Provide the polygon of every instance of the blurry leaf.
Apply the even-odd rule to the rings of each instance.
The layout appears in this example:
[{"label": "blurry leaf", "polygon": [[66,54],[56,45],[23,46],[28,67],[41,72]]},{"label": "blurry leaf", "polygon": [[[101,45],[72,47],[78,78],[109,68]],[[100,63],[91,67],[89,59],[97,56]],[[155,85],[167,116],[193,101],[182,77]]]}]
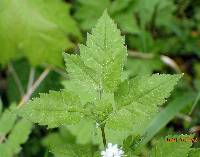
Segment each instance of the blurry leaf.
[{"label": "blurry leaf", "polygon": [[132,0],[122,0],[124,1],[119,0],[115,0],[112,2],[112,6],[111,4],[110,9],[111,13],[115,13],[123,10],[127,8]]},{"label": "blurry leaf", "polygon": [[192,113],[197,105],[199,101],[200,97],[200,92],[198,92],[198,94],[195,100],[189,113],[189,114],[193,114]]},{"label": "blurry leaf", "polygon": [[178,113],[188,105],[192,103],[194,99],[195,96],[194,93],[188,93],[186,94],[185,94],[180,97],[175,98],[175,99],[168,104],[166,108],[162,111],[147,125],[146,129],[144,129],[144,139],[142,141],[142,145],[144,145],[151,140],[152,137],[157,133],[171,120],[175,117],[177,113]]},{"label": "blurry leaf", "polygon": [[72,135],[70,133],[67,129],[62,128],[58,131],[60,132],[52,133],[51,133],[45,137],[42,141],[43,145],[47,147],[50,150],[56,147],[61,147],[66,144],[69,143],[67,144],[74,143],[75,141],[75,137]]},{"label": "blurry leaf", "polygon": [[161,70],[162,65],[163,67],[163,62],[162,64],[161,60],[157,59],[136,59],[128,58],[126,65],[126,70],[127,68],[126,72],[128,73],[129,77],[133,77],[137,75],[152,74],[154,70]]},{"label": "blurry leaf", "polygon": [[[44,138],[43,143],[47,148],[48,146],[49,151],[54,153],[55,157],[68,157],[75,156],[73,157],[82,156],[86,157],[91,156],[91,154],[93,150],[92,145],[86,144],[88,145],[85,145],[77,144],[74,136],[70,134],[70,132],[65,128],[61,128],[59,132],[49,134],[48,136]],[[82,130],[83,129],[79,130],[82,131]]]},{"label": "blurry leaf", "polygon": [[62,66],[62,57],[61,50],[66,49],[73,47],[73,43],[65,36],[73,35],[80,38],[80,33],[76,25],[75,21],[71,18],[69,14],[70,10],[70,6],[60,0],[50,0],[47,2],[44,0],[31,0],[27,1],[19,0],[21,1],[11,0],[1,0],[0,3],[0,46],[2,51],[1,56],[0,63],[5,64],[11,59],[18,55],[18,54],[26,56],[32,65],[38,65],[44,63],[52,64],[58,66]]},{"label": "blurry leaf", "polygon": [[200,64],[198,62],[194,64],[194,68],[197,80],[198,79],[200,79]]},{"label": "blurry leaf", "polygon": [[78,0],[78,5],[75,16],[79,21],[80,19],[80,24],[82,29],[87,30],[92,28],[96,24],[97,20],[102,14],[105,9],[110,5],[110,1],[108,0],[100,0],[102,1],[96,0],[98,1],[90,0],[86,0],[88,1],[82,0]]},{"label": "blurry leaf", "polygon": [[198,149],[192,149],[189,153],[188,157],[199,157],[200,155],[200,148],[196,148]]},{"label": "blurry leaf", "polygon": [[155,24],[158,26],[167,26],[172,23],[173,17],[173,13],[175,9],[175,6],[173,1],[171,0],[166,1],[164,0],[150,0],[152,1],[146,0],[139,0],[137,5],[135,8],[136,10],[139,14],[141,20],[143,24],[147,24],[147,23],[151,22],[152,19],[155,13]]},{"label": "blurry leaf", "polygon": [[172,22],[173,24],[174,19],[173,14],[176,9],[176,7],[173,0],[167,0],[169,1],[161,0],[160,0],[158,4],[157,17],[155,21],[156,21],[156,26],[160,26],[171,27]]},{"label": "blurry leaf", "polygon": [[3,104],[1,98],[0,99],[0,116],[1,116],[3,109]]},{"label": "blurry leaf", "polygon": [[147,31],[142,31],[136,36],[128,36],[128,43],[130,47],[139,51],[139,52],[152,53],[157,53],[157,51],[158,47],[155,47],[155,42],[153,38],[151,33]]},{"label": "blurry leaf", "polygon": [[[122,31],[135,34],[138,34],[140,31],[139,27],[138,27],[136,19],[134,18],[132,13],[122,13],[118,15],[116,15],[115,19],[118,24],[119,22],[119,25],[122,30]],[[121,21],[126,21],[124,22]]]},{"label": "blurry leaf", "polygon": [[199,26],[200,22],[200,11],[199,6],[196,10],[195,18],[198,22],[197,27],[200,32],[200,24]]},{"label": "blurry leaf", "polygon": [[76,13],[75,16],[80,22],[81,24],[81,28],[85,30],[89,30],[90,29],[94,26],[97,21],[97,20],[102,14],[106,8],[111,15],[111,17],[113,17],[119,25],[123,32],[130,33],[138,33],[139,31],[138,24],[137,26],[136,20],[133,13],[132,8],[132,0],[122,0],[124,1],[118,0],[113,0],[115,1],[108,0],[98,1],[100,0],[95,1],[91,0],[86,1],[80,0],[78,0]]},{"label": "blurry leaf", "polygon": [[[42,93],[47,92],[50,90],[59,90],[63,87],[62,86],[60,82],[60,75],[53,71],[51,71],[45,79],[35,91],[32,95],[32,97],[34,97],[38,96],[38,93]],[[12,63],[15,70],[18,76],[24,91],[27,91],[27,88],[30,70],[31,69],[31,65],[28,62],[28,61],[23,58],[24,59],[20,59]],[[20,101],[21,97],[20,93],[15,81],[14,80],[12,74],[9,74],[8,81],[8,88],[6,92],[7,92],[8,98],[10,102],[16,102]],[[39,68],[35,68],[35,70],[34,81],[40,75],[43,70],[44,69]]]},{"label": "blurry leaf", "polygon": [[[0,119],[0,137],[1,135],[5,136],[11,131],[14,125],[17,118],[15,114],[12,113],[11,109],[6,109],[8,110],[6,110],[1,114]],[[9,107],[11,108],[13,106]]]},{"label": "blurry leaf", "polygon": [[56,147],[51,150],[55,155],[57,157],[78,157],[76,156],[81,157],[88,157],[92,156],[92,148],[89,147],[89,145],[85,145],[71,144],[66,144],[60,147]]},{"label": "blurry leaf", "polygon": [[[188,142],[190,141],[184,142],[180,140],[183,139],[188,139],[194,137],[191,135],[172,135],[165,137],[165,139],[162,139],[158,140],[153,148],[151,153],[151,157],[183,157],[187,157],[188,155],[189,150],[190,152],[190,147],[192,146],[192,142]],[[173,138],[177,139],[177,142],[167,142],[167,138]]]},{"label": "blurry leaf", "polygon": [[0,151],[2,156],[3,154],[3,157],[14,157],[12,156],[20,152],[21,148],[20,145],[25,143],[28,138],[29,135],[31,130],[32,125],[31,123],[23,119],[16,123],[16,124],[12,130],[13,131],[9,134],[8,139],[6,139],[5,143],[0,144]]},{"label": "blurry leaf", "polygon": [[33,125],[29,122],[23,119],[19,121],[15,126],[10,134],[8,138],[8,141],[5,143],[8,144],[10,149],[14,151],[13,152],[17,153],[18,152],[19,152],[21,148],[20,149],[20,145],[24,143],[28,138],[28,136],[31,130],[32,126]]}]

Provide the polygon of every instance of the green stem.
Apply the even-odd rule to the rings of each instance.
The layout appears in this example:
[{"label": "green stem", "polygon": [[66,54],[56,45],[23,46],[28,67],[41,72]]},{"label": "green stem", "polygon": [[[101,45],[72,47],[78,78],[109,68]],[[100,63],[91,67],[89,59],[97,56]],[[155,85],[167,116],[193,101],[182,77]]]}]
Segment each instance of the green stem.
[{"label": "green stem", "polygon": [[46,68],[38,78],[29,89],[26,94],[22,97],[22,99],[18,105],[16,106],[20,107],[24,105],[30,98],[33,93],[38,87],[46,77],[49,73],[50,72],[50,68],[48,68],[50,67]]},{"label": "green stem", "polygon": [[146,44],[146,38],[145,25],[144,21],[141,21],[141,28],[140,26],[141,30],[140,35],[142,46],[142,52],[146,52],[147,51]]},{"label": "green stem", "polygon": [[200,98],[200,92],[199,92],[195,100],[195,101],[192,106],[191,110],[189,114],[190,115],[193,113],[194,109],[196,106]]},{"label": "green stem", "polygon": [[[104,127],[105,129],[105,124],[103,124],[102,126],[101,124],[101,128],[100,126],[101,130],[102,136],[104,147],[106,147],[106,139],[105,132]],[[103,99],[102,98],[102,94],[103,92],[101,86],[99,86],[98,95],[99,93],[99,100]]]},{"label": "green stem", "polygon": [[101,129],[103,142],[105,149],[106,147],[106,142],[107,144],[106,139],[105,132],[104,128],[106,127],[102,126]]}]

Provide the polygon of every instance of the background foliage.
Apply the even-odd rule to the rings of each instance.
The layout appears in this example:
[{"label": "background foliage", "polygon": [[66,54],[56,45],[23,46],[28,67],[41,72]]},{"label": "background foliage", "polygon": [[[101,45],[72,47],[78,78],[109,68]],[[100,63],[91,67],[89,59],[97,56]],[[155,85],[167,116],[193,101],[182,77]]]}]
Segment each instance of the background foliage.
[{"label": "background foliage", "polygon": [[[69,89],[72,91],[76,91],[83,96],[81,100],[70,98],[78,104],[86,102],[95,96],[89,94],[82,88],[76,85],[69,77],[68,73],[72,73],[77,70],[75,65],[67,65],[67,72],[65,72],[63,53],[74,54],[79,54],[78,49],[78,43],[85,44],[87,34],[96,23],[98,18],[101,16],[105,9],[115,21],[125,37],[125,42],[128,49],[128,56],[122,77],[137,80],[138,75],[142,78],[139,83],[141,87],[145,87],[145,83],[149,78],[144,77],[149,74],[161,73],[178,74],[184,73],[183,77],[163,107],[158,109],[161,111],[155,116],[151,122],[143,123],[141,131],[145,132],[145,136],[142,143],[137,143],[142,137],[138,137],[136,133],[131,138],[117,131],[107,130],[107,135],[113,141],[122,145],[127,148],[131,147],[141,156],[153,156],[174,155],[176,154],[169,154],[175,146],[177,148],[181,147],[180,156],[187,154],[192,157],[198,157],[200,153],[198,149],[191,149],[191,142],[184,145],[177,143],[173,147],[164,145],[161,139],[170,134],[194,134],[198,139],[200,135],[200,108],[198,100],[200,96],[199,92],[200,86],[200,2],[196,0],[86,0],[73,0],[69,1],[59,0],[31,0],[27,1],[21,0],[0,0],[0,92],[1,96],[0,111],[0,152],[6,154],[2,157],[21,156],[31,157],[34,156],[52,156],[49,150],[56,151],[63,146],[69,150],[78,150],[79,153],[84,152],[91,155],[91,150],[97,150],[98,143],[103,143],[99,132],[94,133],[98,135],[93,138],[94,131],[93,126],[91,121],[81,120],[78,124],[65,126],[59,128],[47,130],[44,126],[33,125],[29,122],[16,116],[13,112],[29,100],[27,99],[38,97],[40,93],[49,93],[53,96],[51,102],[55,101],[59,96],[49,90]],[[105,81],[104,88],[108,91],[114,91],[118,81],[119,74],[114,73],[116,76],[112,87],[109,79]],[[83,82],[75,82],[84,86],[83,81],[89,89],[90,82],[84,82],[88,76],[79,75],[72,78],[81,78]],[[130,100],[130,96],[123,92],[123,86],[119,93],[123,93],[126,100]],[[145,121],[145,114],[142,118],[138,117],[134,117],[135,121]],[[121,65],[123,61],[123,56],[121,56],[122,61],[117,61],[116,67]],[[78,65],[80,61],[76,58],[70,57]],[[84,54],[83,59],[90,59],[91,56]],[[85,47],[80,45],[80,50],[84,53]],[[193,148],[199,147],[199,143],[194,143]],[[88,64],[93,70],[98,69],[98,66],[93,67]],[[58,123],[54,122],[48,126],[52,127]],[[155,101],[165,101],[156,97]],[[166,84],[165,91],[169,87],[170,83]],[[114,121],[110,121],[111,128],[117,126],[112,126]],[[45,94],[41,94],[40,96],[45,100]],[[125,150],[131,154],[132,149]],[[138,122],[133,127],[138,128]],[[129,116],[124,119],[132,120]],[[128,138],[122,143],[121,139]],[[121,47],[115,47],[117,51]],[[147,99],[144,103],[149,103]],[[41,123],[45,123],[45,118]],[[129,122],[126,127],[130,127]],[[167,150],[163,153],[161,150]]]}]

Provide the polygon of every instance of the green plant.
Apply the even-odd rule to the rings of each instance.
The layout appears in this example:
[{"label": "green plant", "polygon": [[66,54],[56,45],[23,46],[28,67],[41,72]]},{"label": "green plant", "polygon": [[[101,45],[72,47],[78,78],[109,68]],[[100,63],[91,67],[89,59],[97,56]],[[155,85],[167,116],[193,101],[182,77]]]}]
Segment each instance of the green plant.
[{"label": "green plant", "polygon": [[[54,154],[59,157],[74,156],[115,156],[123,156],[124,154],[130,156],[138,155],[140,152],[139,145],[145,135],[144,130],[147,126],[157,114],[161,105],[166,101],[177,82],[183,76],[180,74],[174,75],[164,74],[140,75],[129,80],[126,74],[122,71],[127,57],[127,52],[124,39],[121,35],[116,25],[105,11],[102,16],[98,21],[96,26],[92,29],[92,33],[87,35],[87,40],[86,45],[79,45],[80,51],[80,55],[63,54],[68,72],[70,76],[70,80],[64,82],[66,89],[59,91],[51,91],[47,94],[40,94],[40,98],[35,98],[28,102],[25,106],[18,108],[15,112],[23,118],[40,125],[46,125],[50,128],[55,128],[59,127],[60,133],[53,134],[44,141],[44,143],[50,143],[49,147]],[[170,148],[165,151],[169,151],[169,157],[171,150],[176,151],[176,145],[183,153],[178,156],[186,157],[190,150],[191,142],[186,143],[182,146],[180,142],[173,145],[165,143],[161,140],[162,144],[157,153],[157,148],[160,144],[156,145],[152,152],[152,157],[160,157],[166,146]],[[79,138],[74,131],[74,135],[65,136],[64,130],[78,130],[82,126],[86,130],[85,135],[88,139],[77,142],[74,138]],[[101,153],[100,152],[109,142],[116,143],[122,146],[122,148],[108,144],[108,150]],[[112,150],[115,155],[107,152]],[[187,137],[193,137],[188,134]],[[56,136],[56,142],[53,141]]]},{"label": "green plant", "polygon": [[53,0],[49,0],[47,6],[45,0],[33,0],[27,1],[19,0],[21,1],[9,0],[11,1],[4,0],[0,0],[0,35],[1,51],[5,53],[1,53],[0,63],[4,65],[8,63],[11,59],[22,56],[27,58],[32,65],[37,66],[43,64],[48,64],[56,66],[62,66],[62,56],[60,52],[64,49],[68,49],[74,47],[74,44],[70,41],[70,36],[76,39],[80,40],[81,36],[80,32],[75,22],[70,15],[70,5],[65,3],[60,0],[57,1]]},{"label": "green plant", "polygon": [[5,111],[1,114],[0,115],[0,151],[2,156],[5,157],[11,157],[21,151],[21,149],[20,145],[25,143],[31,131],[32,126],[31,122],[27,121],[28,120],[22,119],[18,120],[16,115],[11,113],[16,110],[16,105],[12,104],[10,108]]}]

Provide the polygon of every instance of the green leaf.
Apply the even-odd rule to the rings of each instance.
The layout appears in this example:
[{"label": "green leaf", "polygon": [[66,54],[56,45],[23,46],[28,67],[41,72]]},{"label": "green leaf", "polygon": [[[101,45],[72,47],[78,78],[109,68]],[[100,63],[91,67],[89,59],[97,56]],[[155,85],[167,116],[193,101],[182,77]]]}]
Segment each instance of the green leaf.
[{"label": "green leaf", "polygon": [[189,153],[188,157],[199,157],[200,155],[200,148],[195,149],[193,148]]},{"label": "green leaf", "polygon": [[[70,133],[66,128],[61,128],[59,131],[59,132],[49,134],[48,136],[44,138],[43,143],[46,147],[48,147],[50,152],[55,153],[53,154],[57,157],[68,157],[75,156],[73,157],[82,156],[80,157],[92,156],[91,154],[95,149],[91,146],[93,145],[85,144],[86,145],[81,144],[77,144],[75,140],[76,138],[72,135]],[[81,129],[78,131],[82,131],[82,127]],[[85,136],[84,134],[83,136]]]},{"label": "green leaf", "polygon": [[67,90],[76,94],[80,97],[81,101],[82,104],[86,104],[88,102],[92,102],[95,98],[97,99],[99,95],[97,93],[94,89],[89,86],[87,86],[78,81],[71,80],[67,80],[62,82],[63,85]]},{"label": "green leaf", "polygon": [[[194,137],[191,135],[173,135],[169,136],[168,136],[164,139],[162,139],[158,140],[153,148],[150,156],[153,157],[173,157],[187,157],[188,155],[189,150],[190,152],[190,147],[192,146],[192,142],[187,141],[185,142],[181,141],[181,139],[190,139]],[[167,142],[167,138],[177,138],[177,142]]]},{"label": "green leaf", "polygon": [[9,109],[5,110],[2,114],[0,118],[0,136],[3,135],[3,136],[7,134],[13,127],[17,118],[15,114],[11,113],[11,111],[12,110]]},{"label": "green leaf", "polygon": [[[126,10],[128,11],[117,13],[119,14],[114,15],[114,18],[119,25],[119,27],[120,27],[122,31],[133,34],[139,34],[141,30],[140,29],[137,22],[136,18],[134,18],[132,10]],[[127,22],[124,22],[125,21]]]},{"label": "green leaf", "polygon": [[175,117],[178,112],[179,112],[187,106],[192,103],[195,97],[194,93],[189,93],[185,94],[180,97],[178,97],[171,101],[165,109],[158,114],[144,130],[144,139],[142,140],[142,144],[144,145],[151,140],[152,137],[166,125],[167,125],[167,123]]},{"label": "green leaf", "polygon": [[179,79],[180,79],[182,75],[153,74],[155,75],[149,76],[147,75],[135,77],[129,81],[124,81],[120,86],[115,94],[116,107],[116,111],[113,112],[108,119],[107,126],[114,129],[119,129],[121,130],[126,129],[130,130],[136,135],[141,134],[147,125],[152,119],[158,111],[158,106],[163,104],[167,100],[165,100],[170,94]]},{"label": "green leaf", "polygon": [[[94,121],[86,119],[83,119],[78,123],[74,125],[68,125],[67,128],[76,138],[76,143],[81,144],[86,144],[91,143],[94,145],[98,145],[103,149],[104,147],[102,141],[102,135],[101,131],[99,127],[99,124]],[[105,128],[106,138],[108,142],[116,143],[118,144],[122,144],[125,137],[126,138],[129,134],[129,132],[121,132],[116,130],[108,129],[110,128]]]},{"label": "green leaf", "polygon": [[121,11],[124,9],[126,9],[129,5],[132,0],[125,0],[123,1],[119,0],[115,0],[111,3],[113,4],[110,6],[110,11],[114,13]]},{"label": "green leaf", "polygon": [[149,75],[153,73],[155,70],[158,71],[162,70],[163,62],[160,61],[162,60],[155,58],[156,59],[151,59],[147,60],[134,58],[128,58],[126,64],[126,71],[124,72],[128,73],[130,78],[132,78],[138,75],[144,75],[149,74]]},{"label": "green leaf", "polygon": [[[150,0],[152,1],[146,0],[139,0],[137,3],[137,4],[134,11],[138,14],[143,24],[147,24],[151,22],[152,18],[155,18],[155,22],[156,26],[168,26],[172,23],[173,19],[173,13],[176,8],[173,1],[171,0],[166,1],[164,0]],[[163,18],[164,17],[166,18]]]},{"label": "green leaf", "polygon": [[[160,13],[156,16],[158,16],[156,20],[156,26],[160,27],[163,26],[167,27],[171,27],[172,23],[173,25],[174,19],[173,14],[174,12],[177,8],[177,6],[175,5],[173,0],[168,0],[170,1],[161,0],[163,1],[158,2],[158,8],[157,12],[158,12]],[[164,17],[166,18],[163,18]]]},{"label": "green leaf", "polygon": [[100,131],[98,127],[97,128],[97,123],[94,122],[94,121],[86,119],[81,120],[79,123],[78,123],[75,125],[69,125],[66,127],[71,133],[72,134],[76,137],[76,142],[79,144],[85,144],[89,143],[96,144],[100,144],[102,143],[102,139]]},{"label": "green leaf", "polygon": [[134,16],[133,11],[133,4],[134,4],[132,0],[122,0],[124,1],[118,0],[113,1],[109,0],[103,0],[99,1],[87,0],[89,1],[78,0],[76,14],[75,12],[75,16],[79,21],[82,29],[87,30],[91,29],[94,26],[98,19],[102,14],[105,9],[108,9],[109,14],[110,12],[111,17],[113,17],[119,25],[122,30],[123,31],[129,33],[137,33],[139,32],[139,28],[137,24],[136,19]]},{"label": "green leaf", "polygon": [[88,34],[86,46],[82,45],[79,46],[80,50],[80,56],[76,55],[77,56],[71,55],[65,55],[66,66],[72,78],[82,82],[84,84],[92,86],[96,89],[112,92],[116,89],[121,80],[122,71],[126,57],[127,53],[126,47],[124,45],[124,38],[120,36],[120,31],[118,30],[116,25],[111,19],[105,11],[103,15],[99,20],[97,24],[93,30],[92,28],[92,34]]},{"label": "green leaf", "polygon": [[[105,9],[108,8],[109,4],[110,4],[109,0],[104,0],[98,1],[88,0],[86,1],[82,0],[78,0],[77,7],[78,8],[76,13],[75,16],[80,22],[80,26],[85,30],[88,30],[92,28],[96,24],[97,20],[102,14]],[[94,9],[91,9],[92,8]]]},{"label": "green leaf", "polygon": [[52,150],[53,153],[58,157],[78,157],[76,156],[81,157],[87,157],[92,156],[92,150],[89,146],[85,145],[69,144],[65,144],[64,146],[60,147],[56,147],[53,149]]},{"label": "green leaf", "polygon": [[21,120],[16,124],[8,138],[8,141],[6,143],[9,147],[14,153],[18,153],[19,152],[21,148],[20,145],[24,143],[28,139],[28,135],[30,134],[32,126],[32,124],[26,120],[23,119]]},{"label": "green leaf", "polygon": [[75,81],[79,84],[82,84],[87,87],[88,85],[92,87],[94,89],[98,89],[98,80],[96,72],[92,69],[86,66],[79,56],[77,55],[72,55],[66,54],[64,55],[66,64],[67,70],[70,75],[71,79]]},{"label": "green leaf", "polygon": [[38,65],[44,63],[52,64],[58,66],[62,66],[62,57],[61,50],[71,48],[74,46],[72,42],[66,36],[72,35],[76,37],[80,38],[80,33],[74,20],[70,16],[70,5],[59,0],[50,0],[47,2],[44,0],[31,0],[27,1],[19,0],[21,1],[11,0],[1,0],[0,3],[0,47],[3,53],[1,55],[0,63],[5,64],[11,59],[16,56],[20,55],[26,56],[32,65]]},{"label": "green leaf", "polygon": [[42,141],[42,144],[46,147],[51,150],[52,149],[56,147],[62,147],[64,144],[69,143],[67,144],[74,143],[75,143],[75,137],[65,128],[61,128],[60,127],[59,132],[56,132],[48,134]]},{"label": "green leaf", "polygon": [[11,151],[10,151],[8,146],[4,144],[0,144],[0,151],[2,155],[3,153],[4,157],[12,157],[12,155],[13,155]]},{"label": "green leaf", "polygon": [[[120,107],[128,105],[132,103],[132,102],[136,102],[150,105],[153,104],[157,105],[161,105],[165,102],[165,98],[168,98],[175,85],[176,85],[178,81],[182,76],[183,75],[176,74],[178,75],[160,74],[154,74],[150,76],[148,75],[138,76],[134,78],[127,82],[127,81],[122,83],[118,90],[115,94],[115,99],[117,103],[118,107]],[[126,88],[126,90],[123,89]]]},{"label": "green leaf", "polygon": [[40,98],[35,98],[27,103],[28,104],[23,107],[22,107],[18,110],[18,114],[23,117],[31,121],[32,122],[37,123],[41,125],[48,125],[49,128],[59,127],[60,126],[68,124],[72,124],[78,122],[83,116],[83,107],[80,102],[79,97],[73,94],[74,93],[70,93],[66,90],[59,92],[52,91],[48,94],[40,94]]},{"label": "green leaf", "polygon": [[28,138],[29,135],[32,127],[32,124],[29,122],[23,119],[16,123],[16,124],[12,130],[13,131],[9,134],[8,139],[6,139],[5,143],[0,144],[0,150],[1,154],[5,157],[14,157],[12,156],[20,152],[21,148],[20,145],[24,144]]},{"label": "green leaf", "polygon": [[92,117],[94,117],[94,118],[97,122],[97,123],[101,124],[104,120],[108,118],[109,114],[113,111],[113,107],[111,103],[110,104],[109,100],[105,100],[101,99],[102,100],[98,100],[94,103],[90,112],[92,113]]}]

